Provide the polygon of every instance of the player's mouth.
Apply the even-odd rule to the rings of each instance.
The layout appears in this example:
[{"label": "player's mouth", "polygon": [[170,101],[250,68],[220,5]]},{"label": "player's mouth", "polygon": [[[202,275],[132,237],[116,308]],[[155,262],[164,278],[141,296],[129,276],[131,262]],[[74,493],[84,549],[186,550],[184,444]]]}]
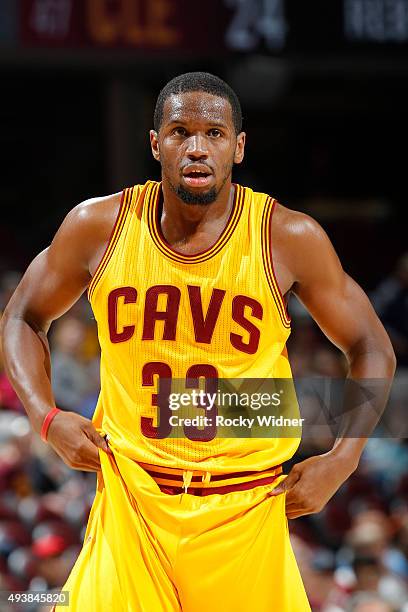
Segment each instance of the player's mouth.
[{"label": "player's mouth", "polygon": [[212,175],[212,171],[208,166],[200,164],[201,165],[196,164],[187,166],[183,170],[183,176],[185,183],[191,187],[204,187],[209,185],[211,181]]}]

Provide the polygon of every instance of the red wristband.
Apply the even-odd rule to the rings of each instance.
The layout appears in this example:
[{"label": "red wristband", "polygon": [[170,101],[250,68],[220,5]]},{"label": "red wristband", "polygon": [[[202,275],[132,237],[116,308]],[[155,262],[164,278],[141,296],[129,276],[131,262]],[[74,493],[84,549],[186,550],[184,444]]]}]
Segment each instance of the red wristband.
[{"label": "red wristband", "polygon": [[47,440],[47,436],[49,427],[53,419],[56,415],[57,413],[61,411],[61,410],[56,407],[54,407],[45,417],[42,425],[40,434],[43,441],[46,442]]}]

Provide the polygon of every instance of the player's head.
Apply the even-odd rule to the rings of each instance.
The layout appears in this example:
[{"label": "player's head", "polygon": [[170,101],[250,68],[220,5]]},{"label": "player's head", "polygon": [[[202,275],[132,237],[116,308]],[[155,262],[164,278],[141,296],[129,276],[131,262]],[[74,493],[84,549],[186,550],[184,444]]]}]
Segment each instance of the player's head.
[{"label": "player's head", "polygon": [[170,187],[185,203],[205,205],[214,202],[222,189],[230,181],[233,165],[242,161],[244,155],[245,135],[242,131],[242,113],[237,95],[223,80],[211,74],[203,72],[191,72],[179,76],[170,81],[161,91],[157,100],[154,116],[154,129],[150,133],[153,156],[161,163],[163,182],[167,182]]},{"label": "player's head", "polygon": [[163,122],[164,108],[165,103],[170,96],[194,92],[204,92],[224,99],[229,101],[232,113],[232,118],[236,134],[237,136],[242,130],[242,114],[240,102],[236,94],[228,84],[217,76],[204,72],[190,72],[178,76],[169,81],[160,92],[157,100],[154,115],[154,128],[158,133]]}]

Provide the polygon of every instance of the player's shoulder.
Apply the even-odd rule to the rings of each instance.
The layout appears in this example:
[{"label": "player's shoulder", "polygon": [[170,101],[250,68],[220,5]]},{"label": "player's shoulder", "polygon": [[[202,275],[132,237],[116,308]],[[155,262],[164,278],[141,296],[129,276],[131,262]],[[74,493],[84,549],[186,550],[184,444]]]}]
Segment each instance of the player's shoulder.
[{"label": "player's shoulder", "polygon": [[275,200],[274,202],[273,221],[273,228],[277,231],[279,231],[288,238],[298,239],[307,238],[318,238],[324,231],[320,224],[311,216],[303,212],[292,209]]},{"label": "player's shoulder", "polygon": [[107,242],[117,219],[122,201],[122,192],[109,195],[96,197],[82,201],[71,209],[65,217],[56,234],[51,244],[53,253],[56,249],[66,250],[67,248],[74,249],[82,254],[83,260],[88,260],[91,253]]},{"label": "player's shoulder", "polygon": [[70,217],[77,224],[85,227],[90,226],[101,227],[114,225],[122,206],[127,209],[135,199],[138,199],[140,194],[145,192],[148,187],[157,184],[155,181],[148,181],[143,185],[135,185],[124,189],[118,192],[108,195],[94,197],[84,200],[71,209],[67,217]]},{"label": "player's shoulder", "polygon": [[280,263],[291,275],[292,284],[296,282],[300,283],[309,282],[311,276],[323,268],[332,256],[333,248],[325,231],[315,219],[306,213],[292,209],[275,200],[273,209],[270,236],[275,263]]},{"label": "player's shoulder", "polygon": [[90,227],[102,227],[105,225],[113,224],[118,215],[123,197],[123,191],[112,194],[103,196],[92,197],[81,202],[72,208],[68,213],[67,218],[72,223],[83,228]]},{"label": "player's shoulder", "polygon": [[300,211],[294,210],[276,201],[274,205],[273,220],[271,227],[271,241],[274,249],[287,264],[292,271],[296,280],[305,276],[305,270],[309,276],[313,268],[317,269],[333,255],[333,247],[330,240],[322,226],[311,216]]},{"label": "player's shoulder", "polygon": [[256,205],[260,207],[261,212],[268,211],[272,214],[272,219],[271,228],[273,233],[277,233],[288,239],[298,240],[304,238],[314,238],[324,235],[324,230],[314,218],[307,214],[284,205],[276,198],[270,194],[255,191],[246,187],[248,197],[252,197]]},{"label": "player's shoulder", "polygon": [[124,188],[122,191],[107,195],[94,197],[84,200],[73,207],[68,213],[59,229],[58,234],[70,240],[74,237],[77,242],[81,240],[92,249],[102,241],[103,242],[108,240],[118,219],[121,218],[121,210],[125,216],[127,211],[132,209],[135,199],[139,200],[139,195],[144,192],[152,182],[150,181],[143,185],[135,185],[131,187]]}]

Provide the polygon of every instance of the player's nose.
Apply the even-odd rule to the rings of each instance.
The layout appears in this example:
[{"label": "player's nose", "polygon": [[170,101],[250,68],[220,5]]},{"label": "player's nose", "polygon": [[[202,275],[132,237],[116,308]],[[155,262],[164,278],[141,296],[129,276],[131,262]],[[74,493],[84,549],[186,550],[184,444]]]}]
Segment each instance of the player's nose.
[{"label": "player's nose", "polygon": [[188,143],[186,153],[189,158],[194,160],[199,159],[208,158],[208,149],[207,145],[206,140],[203,136],[199,135],[193,135],[188,139]]}]

